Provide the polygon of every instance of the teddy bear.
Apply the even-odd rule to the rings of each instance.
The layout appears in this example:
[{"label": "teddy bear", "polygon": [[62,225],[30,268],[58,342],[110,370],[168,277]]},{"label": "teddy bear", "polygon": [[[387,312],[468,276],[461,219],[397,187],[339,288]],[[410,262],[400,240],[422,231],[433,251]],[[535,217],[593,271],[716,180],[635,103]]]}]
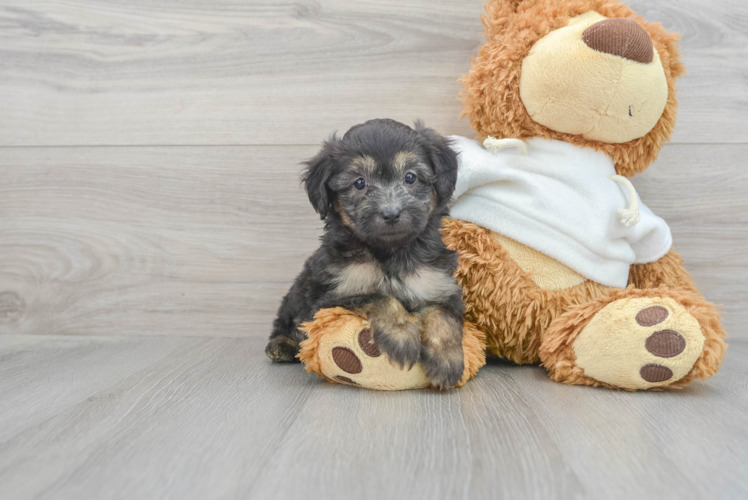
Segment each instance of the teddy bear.
[{"label": "teddy bear", "polygon": [[[464,111],[479,139],[451,137],[460,162],[456,191],[442,233],[447,246],[461,254],[456,278],[462,287],[466,308],[463,347],[466,367],[460,385],[474,377],[489,355],[521,364],[541,363],[553,381],[631,391],[682,387],[697,378],[705,379],[718,371],[727,347],[719,313],[699,292],[680,255],[673,248],[670,228],[641,201],[629,179],[649,167],[673,132],[677,110],[675,79],[684,73],[677,45],[678,35],[645,20],[617,0],[489,0],[483,20],[485,40],[463,81]],[[309,370],[333,382],[384,390],[423,388],[430,384],[418,364],[408,371],[389,363],[373,344],[366,317],[339,308],[320,311],[314,321],[304,326],[307,336],[299,356]]]}]

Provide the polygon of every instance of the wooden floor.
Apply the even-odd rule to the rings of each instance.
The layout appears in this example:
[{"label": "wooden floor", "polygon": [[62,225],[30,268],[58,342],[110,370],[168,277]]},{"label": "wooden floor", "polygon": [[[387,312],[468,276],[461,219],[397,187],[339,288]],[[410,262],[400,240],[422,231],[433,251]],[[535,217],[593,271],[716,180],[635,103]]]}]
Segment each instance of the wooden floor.
[{"label": "wooden floor", "polygon": [[563,386],[549,381],[541,368],[488,365],[466,387],[445,395],[432,392],[378,393],[328,385],[296,366],[272,366],[261,351],[279,300],[317,242],[322,226],[298,185],[299,165],[329,133],[371,118],[420,119],[445,134],[473,135],[466,120],[460,120],[459,81],[482,42],[481,0],[345,0],[282,2],[278,0],[0,0],[0,499],[90,499],[400,498],[457,499],[748,498],[748,121],[748,4],[743,0],[633,0],[628,3],[646,18],[684,35],[681,46],[688,74],[678,82],[680,109],[675,135],[654,166],[633,181],[645,203],[670,223],[676,244],[705,296],[721,305],[731,344],[724,367],[715,377],[679,392],[635,394]]},{"label": "wooden floor", "polygon": [[0,498],[79,499],[318,499],[632,499],[741,499],[748,498],[748,342],[733,342],[728,360],[718,375],[706,383],[697,382],[682,391],[665,393],[628,393],[559,385],[549,380],[542,368],[492,364],[482,369],[475,380],[451,394],[428,391],[376,392],[329,384],[304,372],[299,365],[273,365],[263,356],[263,339],[251,338],[44,336],[0,336]]}]

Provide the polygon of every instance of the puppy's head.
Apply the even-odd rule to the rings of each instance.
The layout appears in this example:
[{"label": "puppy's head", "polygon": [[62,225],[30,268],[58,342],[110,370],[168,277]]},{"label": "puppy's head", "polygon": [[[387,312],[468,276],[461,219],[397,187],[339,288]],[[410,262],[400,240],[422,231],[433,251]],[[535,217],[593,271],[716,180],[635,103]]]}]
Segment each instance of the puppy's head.
[{"label": "puppy's head", "polygon": [[391,249],[405,245],[423,231],[432,217],[441,217],[455,187],[457,176],[457,158],[446,139],[417,121],[414,129],[393,120],[380,119],[368,121],[353,127],[341,138],[333,135],[315,157],[305,162],[307,167],[303,179],[311,203],[322,218],[331,217],[337,218],[363,241],[372,246]]}]

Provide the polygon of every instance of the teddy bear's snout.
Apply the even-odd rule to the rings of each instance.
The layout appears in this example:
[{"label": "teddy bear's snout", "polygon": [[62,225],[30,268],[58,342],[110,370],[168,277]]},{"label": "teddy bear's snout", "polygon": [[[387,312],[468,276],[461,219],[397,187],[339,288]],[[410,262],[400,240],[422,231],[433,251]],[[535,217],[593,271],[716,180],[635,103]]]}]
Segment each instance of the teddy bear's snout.
[{"label": "teddy bear's snout", "polygon": [[533,121],[557,132],[582,136],[586,139],[614,144],[624,143],[644,136],[656,126],[667,104],[669,91],[666,75],[654,42],[646,28],[628,18],[607,18],[595,11],[590,11],[569,20],[568,25],[554,30],[535,42],[522,62],[519,89],[522,102]]},{"label": "teddy bear's snout", "polygon": [[653,62],[653,43],[647,32],[633,20],[624,18],[611,18],[597,22],[585,30],[583,34],[583,40],[587,46],[597,51],[622,57],[637,62],[647,64]]}]

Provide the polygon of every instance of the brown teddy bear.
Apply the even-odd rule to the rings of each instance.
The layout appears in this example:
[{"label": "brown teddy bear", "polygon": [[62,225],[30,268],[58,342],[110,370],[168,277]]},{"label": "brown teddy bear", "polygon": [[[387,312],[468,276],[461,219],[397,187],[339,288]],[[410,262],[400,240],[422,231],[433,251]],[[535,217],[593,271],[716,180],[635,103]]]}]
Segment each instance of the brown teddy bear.
[{"label": "brown teddy bear", "polygon": [[[676,44],[678,36],[642,19],[624,4],[607,0],[490,0],[483,19],[486,42],[463,81],[465,112],[483,144],[455,136],[453,145],[460,153],[460,172],[450,219],[444,221],[443,240],[461,255],[457,278],[463,287],[466,306],[464,384],[483,365],[485,353],[521,364],[542,362],[553,381],[630,390],[681,387],[697,377],[703,379],[717,372],[727,350],[717,309],[701,295],[672,245],[669,227],[640,201],[628,178],[645,170],[655,159],[674,129],[677,106],[674,80],[684,72]],[[309,335],[299,356],[309,369],[331,380],[378,389],[424,388],[428,383],[418,365],[408,373],[383,360],[367,336],[366,319],[344,310],[325,310],[305,329]]]}]

